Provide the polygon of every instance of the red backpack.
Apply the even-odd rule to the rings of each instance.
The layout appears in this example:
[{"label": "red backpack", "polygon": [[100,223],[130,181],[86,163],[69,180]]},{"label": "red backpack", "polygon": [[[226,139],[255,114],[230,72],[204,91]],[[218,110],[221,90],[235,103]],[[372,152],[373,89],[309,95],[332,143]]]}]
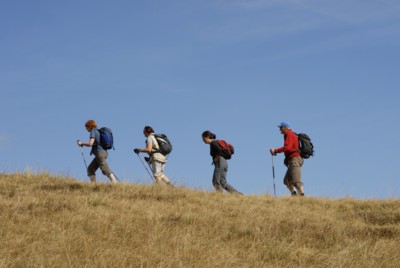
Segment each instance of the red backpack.
[{"label": "red backpack", "polygon": [[227,142],[223,140],[217,140],[217,142],[221,149],[221,156],[228,160],[228,159],[232,159],[231,158],[234,153],[234,147],[230,144]]}]

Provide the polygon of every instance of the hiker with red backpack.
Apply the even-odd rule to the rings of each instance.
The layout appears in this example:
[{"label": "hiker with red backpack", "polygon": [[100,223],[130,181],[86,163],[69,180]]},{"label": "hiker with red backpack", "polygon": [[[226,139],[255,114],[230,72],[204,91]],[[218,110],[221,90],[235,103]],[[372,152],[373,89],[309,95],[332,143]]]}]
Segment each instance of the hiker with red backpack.
[{"label": "hiker with red backpack", "polygon": [[290,191],[292,196],[297,196],[296,188],[299,195],[304,197],[304,190],[303,183],[301,179],[301,168],[303,164],[303,159],[300,153],[300,146],[298,136],[296,133],[294,133],[287,122],[283,122],[278,125],[280,131],[284,136],[284,146],[280,148],[270,148],[270,152],[272,156],[283,152],[285,156],[284,163],[287,167],[287,171],[283,181],[284,183]]},{"label": "hiker with red backpack", "polygon": [[167,160],[167,155],[172,151],[172,146],[169,141],[167,137],[163,134],[159,135],[154,133],[153,128],[149,126],[145,126],[143,133],[146,138],[146,148],[135,148],[134,152],[139,155],[141,152],[149,154],[149,158],[145,158],[148,163],[151,164],[151,169],[153,173],[154,179],[157,184],[161,184],[163,182],[169,186],[173,186],[169,179],[164,173],[164,168],[166,164]]},{"label": "hiker with red backpack", "polygon": [[[112,147],[112,135],[111,130],[107,129],[108,133],[105,134],[107,138],[111,142],[109,145],[105,146],[101,138],[101,134],[99,129],[97,129],[97,123],[93,120],[88,120],[85,124],[86,130],[90,133],[90,137],[89,142],[84,142],[77,140],[78,147],[79,146],[91,147],[91,156],[92,154],[96,157],[92,161],[87,168],[88,175],[92,183],[96,183],[96,177],[95,173],[99,167],[103,174],[109,178],[112,183],[116,183],[117,179],[111,170],[106,160],[107,160],[108,154],[107,149],[110,149]],[[111,147],[106,147],[110,145]],[[106,128],[102,128],[102,130]]]},{"label": "hiker with red backpack", "polygon": [[222,140],[216,140],[216,135],[211,132],[207,130],[202,133],[202,138],[204,143],[210,145],[210,154],[212,157],[212,163],[214,166],[214,171],[213,176],[212,183],[217,192],[223,192],[224,189],[230,193],[242,194],[229,184],[228,185],[226,177],[228,169],[227,159],[231,159],[231,156],[234,152],[233,146]]}]

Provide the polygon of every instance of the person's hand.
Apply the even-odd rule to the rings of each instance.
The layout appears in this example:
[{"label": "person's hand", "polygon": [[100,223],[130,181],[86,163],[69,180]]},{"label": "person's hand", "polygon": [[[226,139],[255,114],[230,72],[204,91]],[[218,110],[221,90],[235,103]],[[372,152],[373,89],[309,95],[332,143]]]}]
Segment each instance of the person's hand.
[{"label": "person's hand", "polygon": [[138,154],[142,151],[138,148],[135,148],[134,151],[137,155]]},{"label": "person's hand", "polygon": [[83,143],[79,140],[77,140],[77,142],[78,146],[83,147]]},{"label": "person's hand", "polygon": [[270,151],[271,155],[276,155],[276,150],[274,148],[270,148]]}]

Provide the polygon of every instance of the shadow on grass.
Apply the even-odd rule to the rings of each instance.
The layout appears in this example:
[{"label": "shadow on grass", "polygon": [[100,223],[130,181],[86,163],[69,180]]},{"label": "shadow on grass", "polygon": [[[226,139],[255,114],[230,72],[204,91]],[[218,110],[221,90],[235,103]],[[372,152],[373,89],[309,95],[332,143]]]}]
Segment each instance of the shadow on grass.
[{"label": "shadow on grass", "polygon": [[77,183],[63,183],[65,184],[51,185],[42,185],[40,188],[43,190],[49,191],[66,190],[73,191],[77,190],[81,190],[84,188],[81,184]]}]

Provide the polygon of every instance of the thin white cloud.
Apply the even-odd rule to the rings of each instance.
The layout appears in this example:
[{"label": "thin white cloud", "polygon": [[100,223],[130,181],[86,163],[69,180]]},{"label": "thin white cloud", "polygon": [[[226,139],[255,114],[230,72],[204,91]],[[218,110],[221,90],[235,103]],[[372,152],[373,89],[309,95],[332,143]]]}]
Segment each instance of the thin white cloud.
[{"label": "thin white cloud", "polygon": [[[372,29],[367,31],[354,33],[350,33],[332,37],[328,38],[324,40],[299,47],[290,50],[283,53],[285,54],[275,55],[276,60],[280,60],[283,58],[289,58],[293,56],[306,54],[313,53],[319,53],[328,51],[332,51],[343,48],[351,47],[355,44],[361,44],[365,45],[367,44],[372,46],[377,45],[382,42],[385,38],[390,38],[394,31],[400,33],[400,26],[394,26],[389,28],[383,29]],[[399,46],[400,44],[400,39],[396,41]]]},{"label": "thin white cloud", "polygon": [[238,7],[247,10],[260,11],[275,8],[282,8],[299,12],[310,12],[316,15],[320,15],[326,18],[332,18],[338,21],[350,23],[358,23],[376,19],[384,19],[390,17],[399,16],[400,4],[397,0],[382,0],[378,1],[356,0],[340,0],[332,1],[310,0],[236,0],[231,2]]},{"label": "thin white cloud", "polygon": [[342,23],[349,24],[357,24],[369,21],[376,21],[383,20],[394,17],[398,17],[399,5],[396,3],[389,1],[362,1],[358,0],[334,1],[324,1],[324,2],[312,0],[305,1],[303,5],[298,8],[303,8],[312,12],[335,20]]},{"label": "thin white cloud", "polygon": [[[275,39],[281,37],[317,31],[322,31],[326,33],[316,37],[321,44],[325,40],[336,38],[343,39],[349,36],[348,30],[352,31],[359,37],[361,42],[366,39],[373,39],[380,30],[388,37],[393,36],[389,41],[397,42],[395,38],[399,33],[398,27],[394,27],[400,20],[400,3],[393,0],[370,1],[362,0],[342,0],[332,1],[310,0],[235,0],[231,2],[222,1],[225,8],[224,16],[215,21],[201,32],[204,41],[220,44],[228,44],[246,41]],[[348,43],[358,39],[350,38]]]},{"label": "thin white cloud", "polygon": [[321,23],[307,19],[295,19],[291,21],[285,21],[281,19],[273,21],[261,21],[250,17],[238,19],[240,18],[227,19],[216,24],[207,30],[205,37],[208,41],[212,41],[218,43],[228,43],[244,41],[248,41],[254,39],[267,39],[298,32],[302,32],[317,28]]}]

